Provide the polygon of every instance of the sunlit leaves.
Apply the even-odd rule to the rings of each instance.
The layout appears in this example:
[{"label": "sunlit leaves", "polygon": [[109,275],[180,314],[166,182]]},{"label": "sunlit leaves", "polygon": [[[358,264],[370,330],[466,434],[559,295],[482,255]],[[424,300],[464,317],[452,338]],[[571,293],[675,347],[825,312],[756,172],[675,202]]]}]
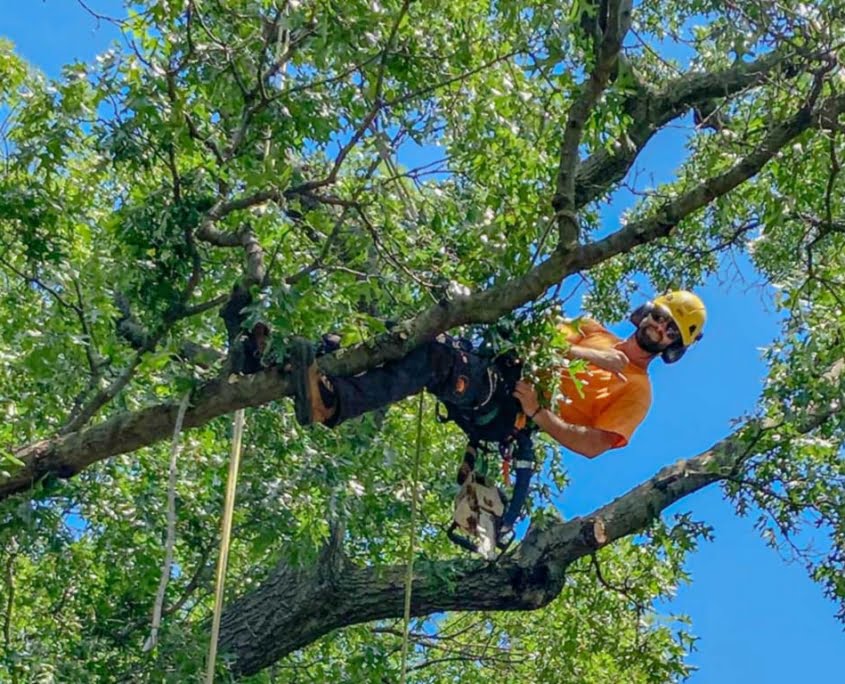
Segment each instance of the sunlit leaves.
[{"label": "sunlit leaves", "polygon": [[[397,0],[236,1],[223,3],[137,2],[121,25],[126,40],[89,65],[71,64],[52,82],[28,66],[5,42],[0,47],[3,155],[0,194],[2,364],[0,368],[0,474],[18,467],[5,448],[55,434],[87,400],[132,367],[139,349],[115,328],[127,309],[146,335],[164,330],[154,349],[143,349],[131,382],[104,406],[97,419],[171,400],[220,369],[191,367],[179,353],[185,340],[223,350],[226,337],[214,305],[182,320],[177,313],[224,296],[244,276],[244,250],[194,239],[207,220],[228,239],[248,225],[263,250],[268,283],[255,286],[247,318],[272,324],[278,359],[288,336],[341,332],[346,346],[368,340],[428,305],[522,275],[556,248],[552,206],[563,125],[586,76],[595,17],[591,3],[440,1],[407,4]],[[833,598],[843,598],[843,424],[839,414],[806,431],[805,416],[842,400],[842,375],[829,375],[845,353],[840,130],[829,122],[792,140],[755,177],[674,225],[666,238],[606,261],[587,273],[586,308],[608,321],[624,316],[634,295],[695,284],[716,271],[730,275],[728,256],[750,257],[759,274],[777,287],[784,334],[766,353],[770,373],[758,412],[774,422],[762,433],[742,433],[750,456],[727,487],[740,513],[753,512],[766,539],[801,558]],[[176,560],[159,651],[141,654],[163,553],[167,449],[163,445],[109,460],[65,482],[50,477],[36,484],[33,500],[9,500],[0,507],[0,563],[18,585],[2,674],[46,681],[124,681],[134,675],[188,682],[202,660],[230,425],[223,418],[189,432],[178,467]],[[417,419],[415,399],[331,430],[298,428],[287,400],[251,411],[230,562],[230,598],[255,588],[278,562],[312,564],[332,529],[343,529],[351,563],[402,563],[409,535],[411,488],[420,492],[418,568],[459,553],[444,541],[462,436],[435,421],[430,400],[423,416],[421,478],[411,483]],[[618,186],[600,177],[602,192],[579,216],[586,240],[600,239],[618,228],[606,210],[611,199],[629,201],[619,225],[660,213],[665,204],[741,163],[776,125],[817,95],[821,103],[838,95],[838,74],[815,92],[811,71],[840,68],[807,52],[841,42],[840,3],[726,3],[704,0],[639,2],[623,62],[589,118],[580,149],[583,157],[620,154],[636,126],[633,104],[658,93],[684,70],[726,68],[783,48],[790,56],[754,87],[706,103],[675,121],[685,156],[671,178],[651,178],[647,167],[634,167]],[[654,608],[684,581],[683,559],[706,529],[683,517],[673,528],[657,527],[644,539],[618,544],[572,569],[564,595],[545,611],[530,615],[450,616],[417,626],[413,681],[662,682],[683,679],[692,638],[681,624],[664,623]],[[254,681],[377,681],[397,678],[396,625],[361,626],[329,636]],[[496,342],[523,352],[530,374],[560,363],[559,290],[516,314],[517,326]],[[567,481],[559,453],[552,453],[536,495],[537,520],[555,514],[548,501]],[[491,643],[489,651],[442,661],[441,642],[460,650]],[[807,522],[824,532],[822,547],[803,554]],[[212,221],[212,210],[234,201],[243,203]],[[247,203],[244,198],[272,192],[274,201]]]}]

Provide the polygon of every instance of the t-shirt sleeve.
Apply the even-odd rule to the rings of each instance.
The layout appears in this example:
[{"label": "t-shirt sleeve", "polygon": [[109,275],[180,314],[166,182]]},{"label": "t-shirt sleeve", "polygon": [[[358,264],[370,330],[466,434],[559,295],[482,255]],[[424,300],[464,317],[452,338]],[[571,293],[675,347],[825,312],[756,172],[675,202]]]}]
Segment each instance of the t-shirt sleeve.
[{"label": "t-shirt sleeve", "polygon": [[620,448],[626,446],[634,432],[646,416],[651,405],[651,395],[650,386],[630,381],[630,385],[626,387],[626,391],[620,392],[618,397],[608,404],[595,420],[593,427],[617,435],[618,439],[611,448]]}]

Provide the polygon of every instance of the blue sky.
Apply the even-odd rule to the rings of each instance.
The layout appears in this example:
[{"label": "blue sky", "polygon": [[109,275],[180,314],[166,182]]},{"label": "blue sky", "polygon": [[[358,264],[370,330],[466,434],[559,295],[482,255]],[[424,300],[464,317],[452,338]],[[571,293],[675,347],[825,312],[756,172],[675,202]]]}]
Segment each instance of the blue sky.
[{"label": "blue sky", "polygon": [[[687,565],[694,580],[667,609],[690,614],[699,644],[690,661],[702,669],[689,680],[694,684],[792,683],[796,681],[842,682],[845,662],[841,625],[833,619],[834,606],[823,598],[820,588],[809,580],[801,566],[784,564],[754,532],[751,519],[738,519],[715,487],[682,500],[671,512],[688,512],[714,526],[716,541],[704,544]],[[707,303],[710,315],[704,340],[675,366],[652,365],[655,399],[651,412],[629,447],[606,454],[592,462],[572,455],[566,458],[573,481],[559,507],[567,518],[593,510],[648,478],[668,462],[696,455],[730,432],[730,421],[753,408],[765,373],[759,350],[777,335],[777,323],[764,291],[757,287],[753,272],[746,268],[744,282],[725,277],[730,284],[720,285],[714,280],[698,291]],[[113,27],[88,15],[75,0],[0,0],[0,34],[13,40],[21,54],[50,76],[58,76],[61,65],[74,60],[91,61],[118,36]],[[657,137],[638,164],[658,180],[668,178],[683,155],[684,131],[674,128]],[[102,14],[121,15],[120,1],[91,0],[87,4]],[[623,337],[630,333],[630,325],[620,324],[612,329]],[[604,215],[611,228],[621,204]]]}]

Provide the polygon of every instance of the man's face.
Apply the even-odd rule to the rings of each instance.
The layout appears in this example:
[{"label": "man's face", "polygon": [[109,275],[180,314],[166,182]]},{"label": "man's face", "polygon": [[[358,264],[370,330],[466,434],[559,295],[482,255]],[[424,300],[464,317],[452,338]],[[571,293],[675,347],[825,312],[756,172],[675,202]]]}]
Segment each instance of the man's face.
[{"label": "man's face", "polygon": [[636,332],[635,338],[639,346],[645,351],[652,354],[659,354],[681,338],[680,331],[668,311],[660,307],[655,307],[641,322]]}]

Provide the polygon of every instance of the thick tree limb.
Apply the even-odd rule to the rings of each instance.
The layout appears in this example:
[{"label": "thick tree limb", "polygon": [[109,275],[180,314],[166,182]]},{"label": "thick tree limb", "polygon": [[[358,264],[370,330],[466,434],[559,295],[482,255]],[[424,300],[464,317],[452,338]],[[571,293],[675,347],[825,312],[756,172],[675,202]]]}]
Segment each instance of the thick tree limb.
[{"label": "thick tree limb", "polygon": [[[716,198],[726,194],[756,174],[786,145],[818,121],[820,113],[813,111],[812,103],[809,103],[788,120],[774,127],[754,150],[723,174],[709,179],[667,203],[653,215],[641,220],[632,222],[622,229],[604,239],[583,247],[579,259],[589,267],[643,243],[650,242],[659,237],[665,237],[685,217],[704,207]],[[845,109],[845,97],[841,96],[824,105],[823,112],[832,109],[840,113]]]},{"label": "thick tree limb", "polygon": [[[771,419],[755,419],[699,455],[663,468],[655,476],[590,514],[566,522],[558,521],[530,529],[515,553],[494,564],[464,559],[434,562],[417,571],[413,585],[412,614],[417,617],[449,610],[532,610],[546,605],[561,592],[567,568],[575,561],[626,536],[641,532],[671,504],[713,483],[737,477],[761,436],[782,424]],[[404,566],[359,567],[344,559],[339,535],[334,536],[315,565],[295,569],[281,563],[260,587],[233,602],[223,613],[220,648],[234,658],[235,673],[250,675],[337,628],[403,615]],[[838,400],[829,405],[812,408],[802,416],[793,416],[798,433],[810,433],[842,410]],[[824,376],[838,377],[842,363]]]},{"label": "thick tree limb", "polygon": [[[668,123],[693,108],[716,98],[726,98],[764,83],[777,68],[794,66],[795,57],[776,50],[752,62],[740,62],[720,72],[688,73],[670,81],[657,93],[642,89],[627,101],[624,108],[634,122],[623,139],[618,140],[619,148],[615,153],[602,148],[583,162],[578,169],[575,184],[575,209],[580,208],[601,195],[626,175],[640,152],[655,133]],[[795,74],[804,72],[792,68]]]},{"label": "thick tree limb", "polygon": [[[114,455],[130,452],[163,439],[174,426],[178,404],[156,404],[136,412],[119,414],[87,429],[31,444],[14,453],[25,462],[25,466],[0,483],[0,499],[29,487],[49,473],[68,478],[92,463]],[[230,412],[236,407],[259,406],[290,392],[290,387],[273,371],[268,371],[231,384],[222,379],[207,384],[192,397],[192,406],[185,415],[184,428],[201,425],[216,417]]]},{"label": "thick tree limb", "polygon": [[604,0],[596,7],[603,30],[596,52],[594,68],[570,110],[561,147],[556,192],[553,202],[558,224],[559,244],[573,249],[579,238],[578,222],[575,213],[575,179],[579,158],[578,149],[588,117],[608,84],[617,63],[623,39],[631,25],[631,0]]}]

